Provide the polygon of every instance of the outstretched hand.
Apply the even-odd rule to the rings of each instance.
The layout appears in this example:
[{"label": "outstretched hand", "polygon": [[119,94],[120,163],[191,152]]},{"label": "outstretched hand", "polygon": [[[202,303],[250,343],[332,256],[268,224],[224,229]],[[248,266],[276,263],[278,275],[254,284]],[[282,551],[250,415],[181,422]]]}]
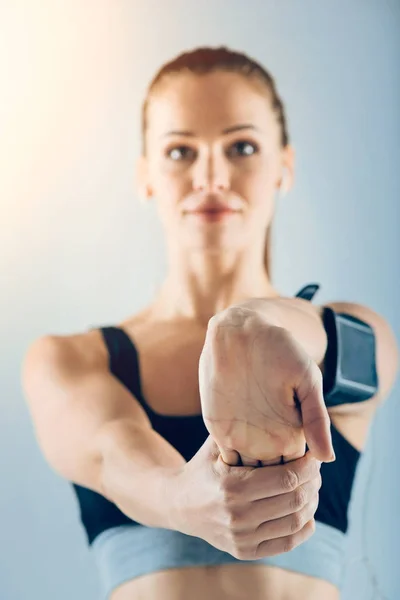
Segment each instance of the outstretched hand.
[{"label": "outstretched hand", "polygon": [[203,416],[207,429],[219,446],[223,460],[229,464],[265,465],[289,461],[304,455],[306,443],[316,459],[327,462],[333,460],[334,455],[330,431],[330,420],[324,401],[322,389],[322,374],[316,363],[310,357],[287,329],[269,324],[256,311],[234,307],[216,315],[210,321],[199,365],[199,382]]}]

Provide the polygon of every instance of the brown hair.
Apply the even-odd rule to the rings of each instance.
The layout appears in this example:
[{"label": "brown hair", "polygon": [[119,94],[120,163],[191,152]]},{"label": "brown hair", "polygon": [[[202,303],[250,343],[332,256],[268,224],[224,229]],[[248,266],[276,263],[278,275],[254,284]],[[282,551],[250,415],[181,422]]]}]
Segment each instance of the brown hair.
[{"label": "brown hair", "polygon": [[[223,47],[214,48],[210,47],[200,47],[188,52],[183,53],[161,67],[150,83],[147,92],[142,108],[142,153],[146,155],[146,134],[148,122],[148,107],[151,95],[161,81],[167,76],[186,72],[194,74],[206,74],[216,71],[225,71],[237,73],[255,81],[263,84],[267,91],[274,111],[281,129],[281,147],[287,146],[289,142],[286,119],[283,104],[277,91],[273,77],[258,63],[246,55]],[[264,257],[264,265],[268,276],[271,276],[271,262],[270,258],[271,242],[271,225],[269,225],[266,233]]]}]

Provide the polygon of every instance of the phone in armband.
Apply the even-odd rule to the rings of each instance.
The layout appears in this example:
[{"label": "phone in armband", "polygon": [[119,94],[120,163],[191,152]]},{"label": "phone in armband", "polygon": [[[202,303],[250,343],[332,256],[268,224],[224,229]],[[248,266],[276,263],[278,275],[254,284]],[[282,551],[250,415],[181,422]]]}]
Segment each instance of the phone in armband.
[{"label": "phone in armband", "polygon": [[370,325],[355,317],[344,313],[338,313],[326,306],[323,311],[323,322],[328,341],[324,362],[323,391],[326,406],[335,406],[345,404],[356,403],[365,401],[376,395],[378,388],[378,378],[376,366],[376,342],[374,332]]}]

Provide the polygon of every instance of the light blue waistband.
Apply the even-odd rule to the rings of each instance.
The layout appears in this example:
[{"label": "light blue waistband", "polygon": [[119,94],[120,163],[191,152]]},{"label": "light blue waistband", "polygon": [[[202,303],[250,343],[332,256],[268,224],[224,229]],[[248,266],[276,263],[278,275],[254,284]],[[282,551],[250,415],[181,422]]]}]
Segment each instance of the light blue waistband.
[{"label": "light blue waistband", "polygon": [[255,561],[241,561],[228,554],[217,549],[201,539],[170,530],[130,525],[108,529],[97,537],[92,545],[92,549],[98,569],[104,600],[108,599],[109,595],[115,588],[123,583],[143,575],[163,570],[183,567],[206,566],[231,563],[264,564],[279,567],[328,581],[340,589],[343,577],[345,534],[330,526],[316,521],[316,530],[311,538],[290,552],[276,556]]}]

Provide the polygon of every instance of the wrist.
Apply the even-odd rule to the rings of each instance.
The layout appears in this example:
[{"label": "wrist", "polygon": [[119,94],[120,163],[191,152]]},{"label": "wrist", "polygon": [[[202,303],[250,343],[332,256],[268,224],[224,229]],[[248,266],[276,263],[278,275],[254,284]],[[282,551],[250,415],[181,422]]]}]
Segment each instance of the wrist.
[{"label": "wrist", "polygon": [[160,523],[154,526],[178,531],[181,531],[182,509],[181,494],[182,496],[182,477],[184,465],[179,467],[160,467],[159,472],[159,495],[163,509],[160,513]]},{"label": "wrist", "polygon": [[97,435],[96,444],[100,458],[99,483],[98,487],[101,494],[116,505],[122,512],[132,520],[151,527],[169,528],[173,521],[170,517],[170,513],[175,505],[174,498],[174,488],[172,481],[182,464],[186,464],[182,456],[164,440],[149,428],[137,427],[134,423],[120,422],[106,427]]}]

